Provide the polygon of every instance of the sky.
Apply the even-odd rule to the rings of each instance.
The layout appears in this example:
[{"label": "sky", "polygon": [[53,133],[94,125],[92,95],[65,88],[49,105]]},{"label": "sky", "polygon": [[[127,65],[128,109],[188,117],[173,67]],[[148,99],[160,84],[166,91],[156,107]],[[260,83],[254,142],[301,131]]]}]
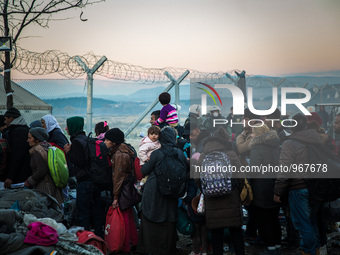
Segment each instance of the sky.
[{"label": "sky", "polygon": [[[211,0],[106,0],[105,2],[90,6],[84,10],[82,18],[88,20],[84,22],[79,19],[80,11],[72,11],[54,16],[56,18],[74,17],[70,19],[51,22],[48,29],[35,26],[27,27],[21,37],[27,37],[18,42],[19,46],[30,51],[41,52],[48,50],[59,50],[71,56],[92,52],[96,55],[104,55],[110,60],[153,68],[174,67],[188,68],[206,72],[245,70],[247,74],[279,76],[299,73],[322,72],[340,70],[340,1],[336,0]],[[14,73],[12,79],[21,78],[20,74]]]}]

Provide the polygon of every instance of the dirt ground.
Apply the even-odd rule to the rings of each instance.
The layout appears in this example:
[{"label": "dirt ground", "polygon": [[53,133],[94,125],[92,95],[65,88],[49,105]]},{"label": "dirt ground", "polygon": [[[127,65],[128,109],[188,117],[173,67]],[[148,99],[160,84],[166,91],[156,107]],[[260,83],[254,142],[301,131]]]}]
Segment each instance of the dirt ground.
[{"label": "dirt ground", "polygon": [[[327,250],[327,254],[330,255],[339,255],[340,253],[340,232],[335,232],[328,234]],[[179,234],[179,241],[177,242],[177,246],[178,250],[176,254],[177,255],[186,255],[190,254],[192,245],[192,243],[189,236],[186,236]],[[246,246],[245,250],[247,255],[256,255],[263,251],[266,247],[262,245],[250,246],[249,242],[245,241],[245,246]],[[297,249],[293,251],[285,251],[283,250],[281,254],[284,255],[301,255],[301,249]],[[225,250],[224,255],[232,255],[235,253],[230,253],[228,250],[228,246],[229,245],[225,244],[224,249]]]}]

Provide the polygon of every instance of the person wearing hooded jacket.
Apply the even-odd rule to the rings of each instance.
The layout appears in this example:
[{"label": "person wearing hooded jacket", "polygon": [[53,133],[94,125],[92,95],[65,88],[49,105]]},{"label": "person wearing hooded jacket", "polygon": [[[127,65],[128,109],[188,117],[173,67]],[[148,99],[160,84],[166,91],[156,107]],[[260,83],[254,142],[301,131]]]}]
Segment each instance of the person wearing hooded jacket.
[{"label": "person wearing hooded jacket", "polygon": [[26,123],[25,119],[21,115],[18,109],[12,107],[6,111],[4,115],[5,119],[5,123],[7,127],[4,131],[7,135],[8,141],[10,148],[10,152],[8,158],[8,169],[4,185],[5,188],[10,188],[12,183],[13,184],[25,182],[25,181],[32,173],[30,166],[29,146],[27,142],[29,128]]},{"label": "person wearing hooded jacket", "polygon": [[[124,181],[128,180],[129,176],[133,173],[133,168],[131,159],[134,155],[133,151],[124,143],[124,133],[118,128],[113,128],[105,133],[105,138],[104,142],[107,147],[110,150],[109,155],[112,165],[113,193],[114,199],[112,205],[113,209],[119,207],[119,200],[121,195],[121,191],[124,184]],[[131,248],[136,246],[138,242],[138,235],[136,226],[134,220],[133,216],[132,207],[121,211],[124,219],[125,227],[125,237],[123,246],[121,251],[124,252],[121,254],[130,254]]]},{"label": "person wearing hooded jacket", "polygon": [[[281,247],[281,226],[278,217],[279,215],[280,205],[273,201],[275,179],[263,176],[265,178],[250,178],[249,180],[254,196],[253,201],[254,209],[258,218],[259,226],[258,225],[259,234],[263,240],[267,248],[262,254],[268,254],[279,255]],[[253,137],[249,145],[251,149],[250,154],[250,166],[256,166],[265,165],[276,166],[279,164],[280,148],[279,150],[280,140],[275,130],[270,130],[268,126],[264,124],[255,124],[252,128]]]},{"label": "person wearing hooded jacket", "polygon": [[[223,236],[224,228],[228,228],[231,234],[231,238],[236,255],[245,255],[242,225],[243,225],[242,218],[242,207],[240,195],[244,185],[244,178],[240,179],[232,179],[233,187],[234,187],[231,194],[219,197],[205,197],[205,214],[207,227],[211,230],[212,236],[212,246],[214,255],[223,255]],[[241,166],[240,161],[236,154],[233,150],[233,146],[229,140],[228,133],[221,126],[213,135],[213,136],[205,141],[203,149],[197,165],[201,165],[206,155],[212,152],[218,151],[226,153],[232,166],[239,170]],[[201,186],[199,182],[199,186]]]},{"label": "person wearing hooded jacket", "polygon": [[[274,201],[281,203],[281,198],[289,191],[289,205],[293,223],[295,227],[299,232],[301,237],[300,242],[302,254],[308,254],[312,255],[319,254],[320,243],[319,230],[317,223],[317,215],[320,211],[322,204],[311,199],[310,194],[305,181],[304,178],[308,178],[308,173],[299,173],[293,178],[284,173],[280,172],[276,181],[274,191]],[[315,129],[306,129],[307,125],[307,119],[305,115],[298,113],[292,117],[297,122],[296,126],[291,128],[292,132],[293,132],[290,138],[282,144],[280,156],[280,165],[290,167],[293,165],[300,165],[309,164],[308,150],[305,144],[306,143],[322,146],[323,144],[322,139]]]},{"label": "person wearing hooded jacket", "polygon": [[41,118],[42,127],[46,129],[49,135],[48,139],[47,141],[56,145],[63,149],[64,147],[68,142],[68,141],[62,130],[54,116],[50,115],[46,115]]},{"label": "person wearing hooded jacket", "polygon": [[66,154],[67,162],[72,164],[74,168],[74,174],[77,180],[77,193],[76,204],[77,208],[79,225],[85,228],[85,230],[91,230],[91,222],[93,225],[95,234],[103,238],[104,236],[105,215],[104,210],[101,205],[101,187],[93,182],[87,170],[88,166],[84,159],[84,150],[83,146],[80,142],[76,142],[75,138],[82,140],[87,140],[86,134],[83,130],[84,124],[84,117],[75,116],[67,119],[66,121],[67,125],[66,130],[70,136],[71,144],[67,144],[63,147]]},{"label": "person wearing hooded jacket", "polygon": [[176,148],[176,131],[171,127],[166,127],[161,130],[160,137],[161,149],[156,150],[150,155],[150,160],[146,162],[141,171],[144,176],[149,175],[148,180],[145,184],[142,199],[142,210],[140,231],[139,233],[138,252],[143,253],[148,253],[160,255],[170,255],[175,253],[176,245],[176,233],[177,209],[178,199],[169,199],[165,197],[159,192],[156,175],[156,169],[162,160],[165,152],[166,154],[176,153],[180,161],[187,164],[187,160],[184,154],[180,149]]}]

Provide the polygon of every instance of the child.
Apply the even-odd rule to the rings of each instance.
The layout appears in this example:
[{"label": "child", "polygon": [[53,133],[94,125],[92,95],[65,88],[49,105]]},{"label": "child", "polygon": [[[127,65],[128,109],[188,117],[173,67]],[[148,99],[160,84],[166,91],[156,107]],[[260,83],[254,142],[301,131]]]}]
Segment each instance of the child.
[{"label": "child", "polygon": [[108,123],[105,120],[104,122],[100,122],[95,125],[95,131],[97,139],[102,140],[106,139],[105,138],[105,134],[109,129]]},{"label": "child", "polygon": [[[151,126],[148,130],[148,135],[141,140],[139,148],[139,152],[140,164],[141,166],[145,164],[150,158],[152,152],[158,149],[162,146],[161,145],[159,141],[160,128],[156,126]],[[146,175],[140,182],[135,184],[136,189],[141,193],[142,186],[144,185],[147,180],[148,175],[147,177]]]},{"label": "child", "polygon": [[178,120],[177,111],[171,104],[170,106],[171,96],[169,93],[165,92],[164,92],[159,95],[159,100],[163,107],[160,112],[160,116],[156,122],[155,121],[155,125],[162,127],[166,125],[168,125],[174,127],[174,128],[177,127],[178,123]]}]

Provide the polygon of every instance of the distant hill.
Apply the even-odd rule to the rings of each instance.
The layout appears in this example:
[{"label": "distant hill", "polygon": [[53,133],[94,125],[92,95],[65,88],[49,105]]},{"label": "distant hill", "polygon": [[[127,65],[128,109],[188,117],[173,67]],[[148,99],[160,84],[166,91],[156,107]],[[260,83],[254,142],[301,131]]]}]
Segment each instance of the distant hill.
[{"label": "distant hill", "polygon": [[[99,98],[93,98],[92,105],[92,111],[94,115],[107,115],[114,116],[131,115],[129,116],[141,114],[150,104],[153,100],[148,101],[150,102],[124,101],[116,101]],[[49,104],[53,107],[53,115],[61,115],[65,116],[74,115],[82,115],[86,114],[87,110],[87,97],[72,97],[70,98],[46,99],[44,101]],[[183,111],[183,113],[187,114],[190,102],[189,100],[182,100],[181,104]],[[155,109],[161,109],[161,105],[157,103]]]},{"label": "distant hill", "polygon": [[[66,106],[69,105],[76,107],[77,106],[81,108],[85,106],[86,107],[87,102],[87,98],[85,97],[71,97],[67,98],[48,99],[44,100],[44,101],[51,105],[55,108],[61,108]],[[92,104],[93,108],[101,108],[110,105],[116,104],[116,102],[115,101],[98,98],[93,98],[93,100]]]}]

